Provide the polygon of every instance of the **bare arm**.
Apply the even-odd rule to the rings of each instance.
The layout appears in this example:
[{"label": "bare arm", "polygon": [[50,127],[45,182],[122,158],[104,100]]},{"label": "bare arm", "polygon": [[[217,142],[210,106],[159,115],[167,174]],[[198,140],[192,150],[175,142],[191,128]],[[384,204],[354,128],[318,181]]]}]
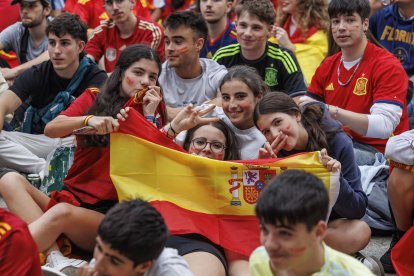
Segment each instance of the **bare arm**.
[{"label": "bare arm", "polygon": [[2,128],[3,129],[4,120],[6,115],[15,111],[22,103],[21,99],[12,91],[10,90],[6,90],[5,92],[0,95],[0,132]]},{"label": "bare arm", "polygon": [[368,114],[363,114],[354,112],[337,107],[336,106],[328,105],[328,110],[332,117],[333,118],[341,122],[344,126],[348,127],[353,131],[361,135],[366,136],[368,128]]},{"label": "bare arm", "polygon": [[58,115],[57,117],[47,124],[44,130],[44,134],[49,137],[54,138],[63,137],[71,134],[73,130],[83,127],[84,125],[83,123],[86,117],[86,116],[71,117],[63,115]]},{"label": "bare arm", "polygon": [[2,73],[6,80],[12,80],[25,71],[35,65],[39,64],[47,60],[49,60],[49,54],[47,50],[40,55],[34,59],[31,60],[16,67],[12,68],[2,68],[0,69]]}]

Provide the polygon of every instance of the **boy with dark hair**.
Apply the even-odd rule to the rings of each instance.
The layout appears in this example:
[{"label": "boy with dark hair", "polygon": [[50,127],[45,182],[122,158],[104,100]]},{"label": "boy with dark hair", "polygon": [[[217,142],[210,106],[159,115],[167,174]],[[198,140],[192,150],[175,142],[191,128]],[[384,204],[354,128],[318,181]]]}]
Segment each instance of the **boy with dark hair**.
[{"label": "boy with dark hair", "polygon": [[207,26],[201,15],[189,11],[172,13],[164,23],[165,29],[165,45],[166,61],[163,65],[161,74],[158,81],[163,89],[163,95],[167,108],[168,118],[171,119],[184,107],[190,104],[198,106],[205,102],[216,98],[219,84],[222,78],[227,72],[226,68],[218,64],[213,60],[199,57],[201,51],[206,40],[208,31]]},{"label": "boy with dark hair", "polygon": [[256,68],[263,79],[272,91],[276,90],[285,92],[292,97],[301,96],[306,92],[306,86],[303,74],[293,53],[288,50],[280,48],[278,45],[268,42],[275,18],[275,12],[272,3],[268,0],[241,0],[236,7],[236,13],[237,17],[236,24],[237,37],[238,43],[227,46],[218,50],[212,59],[229,68],[235,65],[247,65]]},{"label": "boy with dark hair", "polygon": [[301,105],[311,100],[319,100],[327,104],[328,110],[333,118],[341,122],[345,127],[346,131],[353,140],[358,165],[372,165],[375,160],[375,152],[383,152],[388,138],[394,134],[399,134],[409,129],[406,104],[406,98],[408,83],[407,75],[400,63],[392,54],[368,41],[366,33],[369,26],[370,5],[368,0],[332,0],[329,5],[328,10],[331,22],[330,27],[334,41],[339,46],[341,51],[325,59],[316,71],[308,90],[307,97],[301,98]]},{"label": "boy with dark hair", "polygon": [[192,274],[183,258],[179,256],[176,250],[169,248],[164,248],[169,235],[167,227],[160,213],[147,202],[140,200],[132,200],[120,203],[113,207],[105,216],[99,227],[94,254],[94,258],[89,266],[83,267],[79,271],[78,276],[95,275],[94,272],[100,275],[117,276],[135,275],[156,276],[188,276]]},{"label": "boy with dark hair", "polygon": [[[29,69],[19,76],[10,88],[0,95],[0,129],[2,129],[5,115],[14,112],[23,102],[28,101],[29,106],[26,111],[22,125],[22,132],[16,132],[0,131],[0,167],[17,170],[21,172],[40,174],[41,178],[46,164],[46,158],[51,151],[58,146],[65,145],[73,145],[73,137],[59,138],[54,139],[47,137],[43,134],[45,125],[59,114],[63,110],[67,108],[74,99],[87,89],[97,92],[107,77],[104,71],[100,70],[96,64],[86,57],[83,52],[87,38],[86,34],[87,26],[74,14],[64,13],[54,19],[46,29],[49,43],[48,52],[51,59]],[[0,177],[5,172],[0,169]]]},{"label": "boy with dark hair", "polygon": [[260,235],[262,246],[256,249],[250,257],[250,271],[252,276],[283,275],[373,275],[371,271],[361,263],[352,257],[330,248],[323,241],[327,228],[326,220],[328,213],[329,199],[327,191],[321,180],[312,174],[298,170],[287,170],[271,181],[261,194],[256,205],[256,214],[260,222],[261,230]]}]

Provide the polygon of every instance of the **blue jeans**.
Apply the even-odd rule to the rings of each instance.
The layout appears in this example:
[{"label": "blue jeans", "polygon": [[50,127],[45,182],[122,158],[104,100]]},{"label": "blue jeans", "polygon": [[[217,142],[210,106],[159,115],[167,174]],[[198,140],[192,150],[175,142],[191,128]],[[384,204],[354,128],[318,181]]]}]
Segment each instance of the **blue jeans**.
[{"label": "blue jeans", "polygon": [[358,166],[367,165],[372,165],[374,164],[376,159],[375,155],[378,151],[373,147],[372,146],[353,141],[354,154],[355,156],[356,162]]}]

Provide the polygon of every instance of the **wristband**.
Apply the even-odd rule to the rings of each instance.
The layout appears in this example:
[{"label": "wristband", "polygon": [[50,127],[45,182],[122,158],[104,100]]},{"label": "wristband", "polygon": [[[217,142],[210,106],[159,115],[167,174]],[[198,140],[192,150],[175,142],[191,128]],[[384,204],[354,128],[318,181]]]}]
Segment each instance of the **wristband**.
[{"label": "wristband", "polygon": [[156,123],[156,116],[154,115],[148,115],[144,117],[150,122],[154,124]]},{"label": "wristband", "polygon": [[88,123],[91,118],[95,116],[93,115],[88,115],[88,117],[87,115],[83,121],[83,124],[84,126],[88,126]]}]

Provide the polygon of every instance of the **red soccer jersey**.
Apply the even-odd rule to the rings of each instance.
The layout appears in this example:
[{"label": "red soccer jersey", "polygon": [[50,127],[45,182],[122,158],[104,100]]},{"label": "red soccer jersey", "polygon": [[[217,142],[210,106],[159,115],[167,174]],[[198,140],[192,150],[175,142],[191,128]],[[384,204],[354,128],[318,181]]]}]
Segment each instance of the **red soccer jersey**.
[{"label": "red soccer jersey", "polygon": [[[64,182],[65,187],[73,194],[84,203],[93,204],[105,200],[111,201],[118,200],[117,193],[109,175],[110,153],[109,147],[77,147],[75,153],[73,165],[69,170]],[[92,105],[99,91],[98,89],[92,89],[88,88],[65,110],[59,114],[71,117],[79,116],[83,116]],[[165,107],[162,101],[157,108],[156,115],[163,114]],[[165,125],[162,117],[157,119],[161,126]],[[142,108],[138,105],[137,110],[142,112]],[[77,141],[82,138],[78,136]]]},{"label": "red soccer jersey", "polygon": [[[368,42],[359,67],[352,78],[348,85],[344,86],[339,85],[338,77],[342,83],[346,83],[351,77],[357,65],[348,70],[341,63],[339,77],[338,74],[338,68],[342,56],[341,52],[334,55],[326,59],[318,68],[314,76],[308,89],[309,93],[319,98],[326,103],[348,110],[358,113],[370,114],[370,109],[374,103],[385,103],[394,104],[400,106],[403,110],[402,116],[399,124],[395,129],[394,134],[398,134],[408,130],[408,121],[406,105],[406,97],[408,86],[408,81],[407,76],[399,61],[391,53]],[[370,145],[374,147],[379,151],[384,152],[387,139],[379,139],[362,136],[348,129],[344,130],[355,140],[361,143]]]},{"label": "red soccer jersey", "polygon": [[[110,18],[105,10],[104,5],[104,0],[78,0],[73,12],[79,15],[81,20],[87,23],[88,27],[94,29],[100,25],[101,21],[106,20]],[[151,14],[148,8],[145,0],[136,1],[136,5],[133,11],[135,15],[147,20],[151,20]]]},{"label": "red soccer jersey", "polygon": [[137,25],[134,33],[129,37],[124,39],[120,37],[118,30],[115,24],[110,20],[102,22],[100,26],[96,28],[93,35],[88,42],[85,49],[86,53],[94,57],[95,61],[99,61],[102,56],[104,56],[105,70],[108,72],[112,72],[119,57],[122,50],[129,45],[138,44],[145,44],[156,50],[162,61],[164,58],[164,34],[162,28],[156,23],[138,18]]},{"label": "red soccer jersey", "polygon": [[2,208],[0,208],[0,275],[17,276],[23,275],[38,276],[42,275],[38,248],[29,231],[26,223],[19,218]]}]

